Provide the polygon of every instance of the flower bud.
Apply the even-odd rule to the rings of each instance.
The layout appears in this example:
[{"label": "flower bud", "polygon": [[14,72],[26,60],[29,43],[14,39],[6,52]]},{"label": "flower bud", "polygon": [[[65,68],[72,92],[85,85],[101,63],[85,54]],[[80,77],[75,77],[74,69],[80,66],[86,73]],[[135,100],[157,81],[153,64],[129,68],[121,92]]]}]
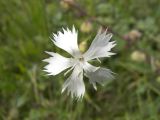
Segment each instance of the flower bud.
[{"label": "flower bud", "polygon": [[157,82],[160,83],[160,77],[159,75],[156,79]]},{"label": "flower bud", "polygon": [[80,29],[81,31],[85,33],[89,33],[92,29],[92,25],[90,21],[86,21],[82,23]]},{"label": "flower bud", "polygon": [[82,41],[79,45],[79,48],[81,52],[85,52],[87,47],[87,42],[86,41]]},{"label": "flower bud", "polygon": [[146,56],[143,52],[139,51],[135,51],[131,54],[131,58],[133,61],[142,62],[146,60]]},{"label": "flower bud", "polygon": [[138,30],[131,30],[129,33],[124,36],[126,38],[130,40],[134,41],[140,38],[142,35]]},{"label": "flower bud", "polygon": [[67,10],[69,9],[69,4],[66,2],[62,0],[61,2],[60,0],[60,3],[61,7]]}]

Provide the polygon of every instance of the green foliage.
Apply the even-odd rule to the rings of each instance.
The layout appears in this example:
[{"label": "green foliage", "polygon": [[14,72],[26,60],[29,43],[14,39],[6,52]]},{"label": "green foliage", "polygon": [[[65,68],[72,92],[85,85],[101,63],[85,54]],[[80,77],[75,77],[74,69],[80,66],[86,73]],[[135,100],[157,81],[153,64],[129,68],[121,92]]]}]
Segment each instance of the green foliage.
[{"label": "green foliage", "polygon": [[[83,120],[160,120],[160,83],[159,79],[160,75],[160,34],[159,36],[160,27],[160,4],[159,0],[118,0],[120,1],[112,0],[77,0],[79,6],[91,16],[96,16],[96,19],[113,30],[114,38],[117,42],[117,47],[113,50],[118,54],[110,58],[102,61],[102,66],[110,68],[117,74],[115,80],[103,87],[99,86],[96,92],[85,78],[86,90],[87,91],[83,100],[79,102],[73,100],[65,94],[61,94],[61,88],[63,83],[66,78],[62,74],[54,77],[52,76],[48,76],[42,71],[45,64],[41,61],[48,56],[43,51],[56,51],[66,56],[65,52],[55,47],[49,38],[53,32],[55,32],[61,29],[61,27],[67,27],[71,28],[73,23],[79,31],[79,42],[87,40],[87,47],[96,34],[100,26],[97,22],[91,22],[92,30],[88,33],[79,30],[82,23],[89,19],[88,16],[81,16],[76,9],[66,5],[58,0],[0,0],[0,83],[0,120]],[[134,29],[140,31],[141,35],[140,39],[132,41],[124,39],[118,35],[124,36]],[[131,56],[133,51],[141,51],[146,55],[146,59],[140,62],[132,60]]]}]

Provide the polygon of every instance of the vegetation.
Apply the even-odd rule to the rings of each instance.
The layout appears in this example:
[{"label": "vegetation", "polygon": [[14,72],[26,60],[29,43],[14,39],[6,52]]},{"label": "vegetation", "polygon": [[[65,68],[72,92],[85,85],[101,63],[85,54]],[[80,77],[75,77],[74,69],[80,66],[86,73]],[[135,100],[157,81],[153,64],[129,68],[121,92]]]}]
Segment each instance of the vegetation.
[{"label": "vegetation", "polygon": [[[7,0],[0,0],[0,120],[159,120],[160,118],[160,33],[160,1],[158,0],[84,0]],[[103,87],[99,86],[96,92],[89,83],[87,78],[85,78],[86,90],[86,94],[82,101],[78,102],[72,99],[65,94],[61,94],[61,88],[66,77],[62,74],[55,76],[46,76],[46,73],[42,71],[45,64],[41,61],[49,56],[43,52],[46,51],[55,51],[64,55],[69,55],[60,49],[55,47],[49,37],[53,34],[51,33],[67,27],[71,28],[73,24],[79,32],[79,40],[80,46],[83,51],[88,48],[100,27],[108,27],[108,31],[113,33],[114,35],[112,39],[117,41],[117,45],[114,50],[117,54],[111,58],[102,60],[102,66],[110,68],[117,74],[115,79]]]}]

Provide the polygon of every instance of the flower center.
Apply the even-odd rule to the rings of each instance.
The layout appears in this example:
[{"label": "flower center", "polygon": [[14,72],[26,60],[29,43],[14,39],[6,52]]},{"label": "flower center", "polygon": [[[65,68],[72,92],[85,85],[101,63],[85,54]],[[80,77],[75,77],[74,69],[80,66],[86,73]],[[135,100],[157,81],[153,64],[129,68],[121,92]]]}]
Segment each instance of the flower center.
[{"label": "flower center", "polygon": [[77,64],[79,64],[80,66],[84,66],[83,65],[85,62],[85,58],[82,56],[75,58],[76,65]]},{"label": "flower center", "polygon": [[82,57],[78,59],[79,61],[83,62],[84,60],[84,58]]}]

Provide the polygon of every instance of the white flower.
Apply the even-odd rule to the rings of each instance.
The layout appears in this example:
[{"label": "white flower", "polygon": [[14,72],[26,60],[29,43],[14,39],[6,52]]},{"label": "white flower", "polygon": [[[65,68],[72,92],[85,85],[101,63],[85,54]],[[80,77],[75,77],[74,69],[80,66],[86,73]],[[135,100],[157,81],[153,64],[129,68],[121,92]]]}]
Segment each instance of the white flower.
[{"label": "white flower", "polygon": [[110,40],[112,36],[112,34],[105,34],[108,32],[106,31],[102,33],[100,30],[98,33],[91,44],[89,49],[83,54],[80,51],[78,47],[77,40],[77,36],[78,34],[73,25],[72,31],[67,28],[67,30],[63,29],[63,33],[59,31],[57,34],[53,34],[53,38],[52,40],[56,46],[66,51],[72,55],[72,58],[68,58],[64,57],[57,53],[51,52],[45,52],[52,56],[49,58],[44,60],[44,61],[49,63],[49,64],[45,66],[45,70],[44,71],[48,72],[48,75],[56,75],[68,68],[71,68],[64,74],[66,74],[72,70],[73,70],[72,74],[70,76],[65,82],[62,87],[62,91],[63,93],[66,89],[69,95],[70,93],[72,97],[76,97],[78,99],[82,98],[85,92],[85,86],[83,80],[83,74],[90,79],[89,80],[89,81],[93,86],[96,90],[96,84],[98,83],[102,85],[104,84],[107,79],[112,79],[114,78],[112,74],[113,72],[108,69],[94,66],[87,62],[94,59],[100,60],[97,58],[109,57],[114,54],[116,54],[109,51],[116,45],[114,41],[110,42]]}]

